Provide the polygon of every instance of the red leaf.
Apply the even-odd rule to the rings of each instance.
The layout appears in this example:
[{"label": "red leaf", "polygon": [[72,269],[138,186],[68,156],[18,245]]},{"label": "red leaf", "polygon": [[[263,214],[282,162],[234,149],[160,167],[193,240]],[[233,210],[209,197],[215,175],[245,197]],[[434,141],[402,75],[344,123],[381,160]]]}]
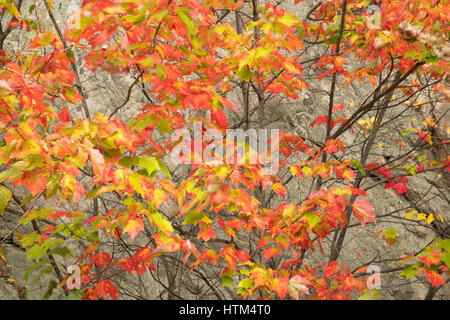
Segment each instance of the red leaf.
[{"label": "red leaf", "polygon": [[111,259],[109,254],[105,252],[101,252],[103,253],[99,253],[92,255],[90,259],[91,263],[95,263],[101,270],[106,264],[111,262]]},{"label": "red leaf", "polygon": [[355,215],[362,225],[364,227],[366,222],[372,222],[376,223],[374,211],[374,207],[366,200],[362,198],[359,198],[354,201],[352,208],[352,210],[354,214]]},{"label": "red leaf", "polygon": [[285,199],[286,193],[287,191],[285,187],[279,183],[276,183],[272,185],[273,190],[278,194],[284,199]]},{"label": "red leaf", "polygon": [[440,285],[445,286],[445,280],[442,274],[440,274],[434,271],[426,271],[425,276],[430,280],[431,284],[433,287],[438,286]]},{"label": "red leaf", "polygon": [[272,290],[273,288],[278,295],[279,295],[280,299],[283,299],[284,297],[288,292],[289,288],[288,289],[289,281],[290,280],[279,277],[279,278],[274,279],[272,282]]},{"label": "red leaf", "polygon": [[228,126],[227,120],[224,112],[219,108],[211,107],[210,110],[211,116],[211,120],[215,121],[221,128],[227,128]]},{"label": "red leaf", "polygon": [[332,111],[334,112],[336,111],[343,110],[344,108],[344,104],[339,104],[341,105],[334,106]]},{"label": "red leaf", "polygon": [[115,301],[117,298],[117,293],[119,293],[115,286],[113,285],[111,281],[107,280],[105,280],[97,284],[96,289],[97,292],[100,297],[108,298],[107,297],[109,294]]},{"label": "red leaf", "polygon": [[427,267],[429,267],[433,264],[439,264],[440,262],[441,255],[440,252],[436,251],[432,251],[427,255],[420,255],[418,256],[419,260],[423,262]]},{"label": "red leaf", "polygon": [[406,186],[402,183],[397,183],[392,187],[398,194],[402,194],[402,193],[406,194],[408,191]]},{"label": "red leaf", "polygon": [[280,253],[281,249],[281,247],[277,248],[273,247],[271,247],[264,249],[262,252],[266,260],[266,261],[272,257]]},{"label": "red leaf", "polygon": [[121,259],[120,261],[120,265],[121,269],[123,269],[127,271],[130,275],[133,270],[134,263],[133,263],[132,259],[128,258],[124,259]]},{"label": "red leaf", "polygon": [[146,270],[145,264],[141,263],[139,263],[135,265],[134,269],[139,276],[143,276],[142,275]]},{"label": "red leaf", "polygon": [[211,239],[216,237],[216,233],[212,230],[212,224],[202,224],[200,228],[200,232],[198,234],[198,238],[200,238],[204,240],[205,242]]},{"label": "red leaf", "polygon": [[337,261],[331,261],[325,269],[324,272],[326,278],[328,279],[332,277],[336,272],[338,269]]},{"label": "red leaf", "polygon": [[70,122],[71,120],[71,115],[69,111],[66,106],[63,106],[61,111],[58,116],[58,120],[62,121],[63,122]]},{"label": "red leaf", "polygon": [[318,116],[310,125],[312,128],[314,125],[327,124],[328,118],[328,116],[324,115],[320,115],[322,116]]}]

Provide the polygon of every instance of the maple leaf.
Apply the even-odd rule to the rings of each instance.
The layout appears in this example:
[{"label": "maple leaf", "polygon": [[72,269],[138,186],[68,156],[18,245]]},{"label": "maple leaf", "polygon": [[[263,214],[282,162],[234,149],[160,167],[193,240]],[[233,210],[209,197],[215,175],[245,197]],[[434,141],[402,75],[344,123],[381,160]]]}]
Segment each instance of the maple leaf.
[{"label": "maple leaf", "polygon": [[272,289],[277,293],[280,298],[281,299],[283,299],[285,297],[289,290],[289,280],[285,278],[279,277],[277,278],[275,278],[272,282]]},{"label": "maple leaf", "polygon": [[61,111],[58,116],[58,120],[62,121],[63,122],[70,122],[71,120],[71,115],[69,111],[66,106],[63,106]]},{"label": "maple leaf", "polygon": [[263,268],[259,267],[257,267],[252,270],[251,269],[251,274],[250,279],[253,279],[255,282],[255,287],[263,287],[265,286],[267,281],[266,272]]},{"label": "maple leaf", "polygon": [[101,252],[103,253],[99,253],[92,255],[90,259],[91,263],[94,263],[101,269],[107,264],[111,262],[111,258],[109,254],[105,252]]},{"label": "maple leaf", "polygon": [[354,202],[352,206],[352,210],[354,215],[355,215],[362,225],[364,227],[366,222],[372,222],[376,223],[374,211],[374,207],[366,200],[362,198],[357,198]]},{"label": "maple leaf", "polygon": [[12,194],[10,190],[5,187],[0,185],[0,216],[2,215],[4,211],[12,197]]},{"label": "maple leaf", "polygon": [[225,114],[220,108],[211,106],[213,107],[210,108],[211,118],[211,119],[217,123],[221,128],[226,128],[228,127],[228,123]]},{"label": "maple leaf", "polygon": [[266,261],[272,257],[280,253],[281,251],[281,247],[275,248],[277,247],[271,247],[264,249],[262,252],[266,260]]},{"label": "maple leaf", "polygon": [[117,294],[119,293],[118,291],[112,282],[108,280],[104,280],[97,284],[96,289],[98,296],[105,298],[107,298],[108,295],[112,297],[115,301],[117,298]]},{"label": "maple leaf", "polygon": [[294,299],[298,300],[299,298],[299,294],[303,296],[305,295],[309,295],[310,294],[309,289],[307,286],[311,286],[312,284],[310,281],[303,277],[299,275],[296,275],[289,280],[289,286],[288,284],[289,293]]},{"label": "maple leaf", "polygon": [[425,272],[425,276],[430,280],[432,287],[438,286],[440,285],[445,286],[445,280],[442,274],[440,274],[435,271],[428,270]]},{"label": "maple leaf", "polygon": [[279,183],[276,183],[272,185],[273,190],[278,194],[284,199],[285,199],[286,193],[287,191],[285,187]]},{"label": "maple leaf", "polygon": [[325,124],[326,125],[328,120],[328,116],[324,115],[320,115],[322,116],[318,116],[310,125],[312,128],[315,125]]},{"label": "maple leaf", "polygon": [[202,224],[200,228],[200,230],[198,234],[198,238],[200,238],[204,240],[205,242],[211,239],[216,237],[216,233],[212,230],[212,224]]},{"label": "maple leaf", "polygon": [[142,219],[138,217],[134,218],[130,218],[126,223],[123,229],[123,232],[129,234],[132,240],[134,240],[137,235],[142,231],[144,231],[144,223]]},{"label": "maple leaf", "polygon": [[433,264],[440,264],[441,254],[439,251],[432,251],[427,255],[423,255],[423,254],[418,256],[419,260],[423,262],[427,267],[429,267]]},{"label": "maple leaf", "polygon": [[328,265],[324,270],[325,277],[328,279],[332,277],[335,274],[339,267],[338,266],[337,261],[331,261]]},{"label": "maple leaf", "polygon": [[127,258],[125,259],[121,259],[120,261],[120,265],[121,269],[123,269],[127,271],[130,275],[134,268],[134,264],[132,259],[131,258]]},{"label": "maple leaf", "polygon": [[406,194],[408,191],[406,186],[402,183],[397,183],[392,186],[392,188],[399,194]]},{"label": "maple leaf", "polygon": [[341,140],[337,139],[331,139],[333,140],[328,140],[326,141],[324,151],[328,154],[338,152],[338,150],[345,152],[344,144]]},{"label": "maple leaf", "polygon": [[100,151],[96,149],[92,149],[90,153],[90,157],[92,164],[93,170],[95,175],[102,175],[104,164],[104,160],[103,156]]}]

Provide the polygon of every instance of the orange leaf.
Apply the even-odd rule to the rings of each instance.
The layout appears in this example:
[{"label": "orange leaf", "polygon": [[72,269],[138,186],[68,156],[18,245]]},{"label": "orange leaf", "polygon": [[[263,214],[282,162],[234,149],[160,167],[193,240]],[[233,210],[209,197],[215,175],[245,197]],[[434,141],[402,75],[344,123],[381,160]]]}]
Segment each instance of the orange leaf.
[{"label": "orange leaf", "polygon": [[136,218],[134,219],[129,219],[126,223],[123,229],[123,232],[128,233],[130,236],[133,241],[137,235],[142,231],[144,231],[144,224],[142,219],[140,218]]},{"label": "orange leaf", "polygon": [[366,200],[361,198],[359,198],[354,201],[352,208],[352,210],[354,214],[358,219],[364,228],[366,222],[372,222],[376,223],[375,217],[374,210],[373,206]]}]

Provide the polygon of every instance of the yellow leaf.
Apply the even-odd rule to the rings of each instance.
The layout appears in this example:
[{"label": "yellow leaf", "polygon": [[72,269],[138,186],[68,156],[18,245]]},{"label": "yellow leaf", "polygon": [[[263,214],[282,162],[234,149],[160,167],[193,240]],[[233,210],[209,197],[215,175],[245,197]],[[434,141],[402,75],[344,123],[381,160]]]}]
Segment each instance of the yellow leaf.
[{"label": "yellow leaf", "polygon": [[425,220],[427,219],[427,215],[425,213],[421,212],[417,217],[418,220]]},{"label": "yellow leaf", "polygon": [[296,166],[292,166],[290,167],[292,175],[295,176],[298,172],[298,170]]},{"label": "yellow leaf", "polygon": [[439,217],[442,222],[444,222],[443,217],[442,218],[441,214],[438,214]]},{"label": "yellow leaf", "polygon": [[351,105],[349,106],[353,108],[354,107],[354,103],[352,102],[351,101],[349,105]]},{"label": "yellow leaf", "polygon": [[408,100],[404,102],[406,103],[404,104],[410,104],[411,103],[410,100]]},{"label": "yellow leaf", "polygon": [[406,219],[412,219],[414,218],[414,214],[418,212],[415,210],[414,211],[406,213]]},{"label": "yellow leaf", "polygon": [[428,224],[430,224],[434,221],[434,217],[433,214],[430,214],[427,218],[426,220]]},{"label": "yellow leaf", "polygon": [[383,147],[384,143],[379,143],[378,146],[378,148],[382,149],[381,148]]}]

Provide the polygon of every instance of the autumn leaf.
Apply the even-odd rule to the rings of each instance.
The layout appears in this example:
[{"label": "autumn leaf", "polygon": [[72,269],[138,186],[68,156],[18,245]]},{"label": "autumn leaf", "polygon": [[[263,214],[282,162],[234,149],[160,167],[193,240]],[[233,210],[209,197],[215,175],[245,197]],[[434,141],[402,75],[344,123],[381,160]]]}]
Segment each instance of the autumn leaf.
[{"label": "autumn leaf", "polygon": [[326,278],[328,279],[332,277],[337,271],[339,267],[338,266],[337,261],[331,261],[325,269],[324,272]]},{"label": "autumn leaf", "polygon": [[144,231],[144,223],[142,219],[138,217],[134,218],[130,218],[126,223],[123,229],[123,232],[129,234],[132,240],[134,240],[137,235],[142,231]]},{"label": "autumn leaf", "polygon": [[276,183],[272,185],[273,190],[278,194],[284,199],[285,199],[286,193],[287,191],[285,187],[279,183]]},{"label": "autumn leaf", "polygon": [[406,194],[408,191],[406,186],[402,183],[397,183],[392,186],[392,188],[399,194]]},{"label": "autumn leaf", "polygon": [[266,261],[272,257],[280,253],[282,248],[281,247],[275,248],[277,247],[271,247],[264,249],[262,252],[266,260]]},{"label": "autumn leaf", "polygon": [[423,262],[427,267],[429,267],[433,264],[440,264],[441,254],[439,251],[432,251],[426,255],[423,254],[419,255],[418,256],[419,260]]},{"label": "autumn leaf", "polygon": [[97,292],[100,297],[107,298],[109,294],[115,301],[117,299],[117,295],[119,292],[112,282],[108,280],[104,280],[97,284],[96,289]]},{"label": "autumn leaf", "polygon": [[212,230],[212,224],[202,224],[200,228],[200,230],[198,234],[198,238],[200,238],[204,240],[205,242],[211,239],[216,237],[216,233]]},{"label": "autumn leaf", "polygon": [[105,252],[101,252],[103,253],[99,253],[92,255],[90,259],[91,263],[95,263],[101,270],[107,264],[111,262],[111,258],[109,254]]},{"label": "autumn leaf", "polygon": [[63,106],[61,111],[58,116],[58,119],[63,122],[70,122],[71,120],[71,115],[69,111],[66,106]]},{"label": "autumn leaf", "polygon": [[299,299],[299,295],[303,295],[302,296],[310,294],[308,286],[311,286],[312,284],[310,281],[305,278],[298,275],[296,275],[289,280],[289,284],[288,289],[289,287],[289,293],[293,298],[297,300]]},{"label": "autumn leaf", "polygon": [[445,280],[443,275],[438,273],[435,271],[433,271],[429,270],[425,272],[425,276],[430,280],[432,287],[438,286],[440,285],[445,286]]},{"label": "autumn leaf", "polygon": [[225,114],[221,108],[211,106],[213,107],[210,108],[211,118],[211,119],[217,123],[220,127],[221,128],[227,128],[228,126],[227,120]]},{"label": "autumn leaf", "polygon": [[10,190],[5,187],[0,185],[0,216],[2,215],[4,211],[12,197],[12,194]]},{"label": "autumn leaf", "polygon": [[127,258],[125,259],[121,259],[120,261],[120,265],[121,269],[123,269],[127,271],[127,272],[131,274],[131,273],[134,269],[134,264],[132,259],[131,258]]},{"label": "autumn leaf", "polygon": [[105,161],[104,162],[104,158],[100,151],[97,149],[92,149],[90,152],[90,157],[92,164],[93,170],[95,175],[102,175]]},{"label": "autumn leaf", "polygon": [[373,206],[366,200],[362,198],[357,198],[354,202],[352,206],[352,209],[353,213],[358,219],[364,228],[366,222],[372,222],[376,223],[375,217],[374,210]]}]

